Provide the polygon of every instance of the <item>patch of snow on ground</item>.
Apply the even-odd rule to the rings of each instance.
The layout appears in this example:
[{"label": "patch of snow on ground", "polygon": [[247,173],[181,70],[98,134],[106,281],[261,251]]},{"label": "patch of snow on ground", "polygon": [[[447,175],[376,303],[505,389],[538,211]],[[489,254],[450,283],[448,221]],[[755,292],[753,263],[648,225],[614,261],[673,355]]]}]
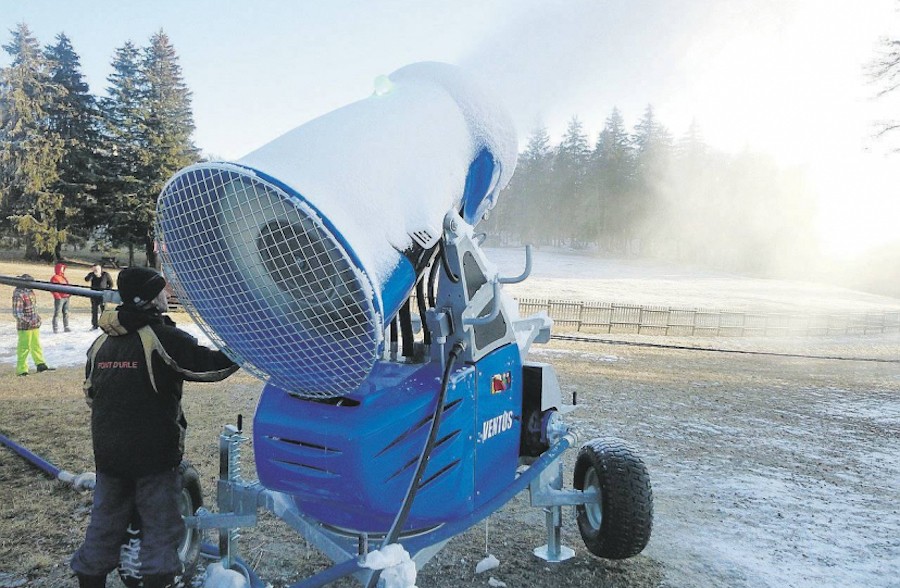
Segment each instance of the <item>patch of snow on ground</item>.
[{"label": "patch of snow on ground", "polygon": [[[756,278],[722,272],[684,267],[659,261],[610,259],[565,249],[544,248],[534,251],[532,275],[523,282],[504,286],[504,290],[518,298],[569,300],[722,310],[769,312],[799,310],[810,313],[824,312],[900,311],[900,300],[839,287],[801,281]],[[522,272],[525,262],[524,248],[503,248],[485,247],[485,254],[496,266],[502,276],[516,276]]]},{"label": "patch of snow on ground", "polygon": [[[53,333],[49,318],[45,317],[40,332],[40,342],[48,365],[52,367],[64,367],[84,365],[86,361],[86,354],[91,344],[103,332],[99,330],[91,330],[90,315],[73,313],[70,316],[70,332]],[[0,323],[0,364],[16,366],[17,331],[14,323]],[[177,326],[197,338],[199,343],[208,347],[215,348],[209,338],[192,322],[186,314],[173,314]],[[30,369],[35,370],[30,357],[28,361]]]},{"label": "patch of snow on ground", "polygon": [[622,361],[620,357],[608,354],[600,354],[576,350],[556,349],[550,349],[538,347],[532,347],[529,351],[531,355],[549,359],[563,357],[569,357],[578,360],[611,363]]},{"label": "patch of snow on ground", "polygon": [[[820,419],[788,411],[775,411],[775,420],[756,419],[756,423],[744,421],[742,427],[715,424],[699,417],[695,422],[671,423],[664,418],[652,417],[654,438],[678,430],[671,437],[675,446],[710,444],[719,448],[693,464],[682,459],[677,467],[654,470],[654,493],[660,497],[690,495],[703,498],[684,508],[697,513],[680,512],[678,517],[668,518],[662,503],[647,555],[654,556],[654,543],[677,543],[683,549],[681,570],[694,570],[699,577],[718,577],[722,585],[810,588],[820,586],[894,586],[892,579],[900,578],[900,534],[895,520],[894,532],[885,532],[884,512],[895,512],[900,493],[900,402],[887,396],[862,402],[840,389],[810,390],[809,399]],[[757,461],[756,455],[775,455],[771,461]],[[722,467],[728,467],[732,475],[722,478]],[[872,436],[871,430],[885,430],[887,434]],[[709,525],[710,517],[721,523]],[[873,565],[881,570],[873,576]],[[872,583],[876,576],[884,583]]]},{"label": "patch of snow on ground", "polygon": [[248,588],[248,583],[245,577],[240,573],[233,570],[225,569],[221,562],[216,562],[209,565],[206,570],[206,576],[203,584],[203,588]]},{"label": "patch of snow on ground", "polygon": [[475,573],[478,574],[497,568],[500,564],[499,560],[493,555],[490,554],[477,563],[475,569]]},{"label": "patch of snow on ground", "polygon": [[408,552],[399,543],[392,543],[378,550],[371,551],[366,555],[363,567],[382,571],[380,578],[384,588],[414,588],[417,575],[416,567]]}]

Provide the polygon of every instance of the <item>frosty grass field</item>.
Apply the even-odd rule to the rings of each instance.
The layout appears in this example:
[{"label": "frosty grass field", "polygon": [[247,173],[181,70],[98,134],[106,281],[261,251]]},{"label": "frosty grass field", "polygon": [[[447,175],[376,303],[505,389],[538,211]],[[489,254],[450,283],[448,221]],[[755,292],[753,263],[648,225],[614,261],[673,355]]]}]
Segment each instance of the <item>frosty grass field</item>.
[{"label": "frosty grass field", "polygon": [[[566,511],[563,541],[577,551],[576,559],[550,566],[530,553],[543,542],[543,512],[529,507],[526,493],[450,544],[418,574],[418,587],[509,586],[721,587],[899,586],[900,571],[900,335],[749,339],[706,339],[627,336],[604,337],[606,343],[553,342],[532,348],[532,358],[555,365],[565,394],[577,393],[580,408],[568,417],[582,442],[596,436],[618,436],[629,442],[646,461],[653,482],[656,508],[654,534],[644,554],[622,563],[596,559],[584,549],[570,510]],[[823,286],[690,271],[654,263],[601,260],[560,251],[538,251],[532,279],[509,289],[516,296],[697,307],[807,312],[811,310],[898,310],[900,300]],[[52,335],[49,294],[38,293],[44,324],[41,335],[48,359],[59,371],[17,379],[13,374],[15,330],[10,320],[0,323],[0,431],[63,468],[78,472],[91,468],[88,412],[80,397],[81,369],[85,350],[93,337],[85,311],[73,314],[73,333]],[[76,586],[65,566],[88,521],[90,495],[51,481],[4,448],[0,453],[0,586]],[[240,373],[222,384],[187,386],[185,408],[190,424],[187,453],[200,472],[207,505],[213,505],[217,462],[215,439],[222,424],[253,411],[260,384]],[[241,539],[242,554],[274,586],[286,586],[324,567],[325,559],[281,523],[266,516]],[[487,254],[505,275],[520,274],[525,255],[519,249],[487,250]],[[811,356],[761,355],[636,346],[632,344],[662,344]],[[500,566],[477,575],[474,568],[490,552]],[[204,338],[183,313],[174,317],[194,334]],[[566,455],[566,483],[570,485],[575,452]],[[246,477],[253,477],[251,450],[246,451]]]}]

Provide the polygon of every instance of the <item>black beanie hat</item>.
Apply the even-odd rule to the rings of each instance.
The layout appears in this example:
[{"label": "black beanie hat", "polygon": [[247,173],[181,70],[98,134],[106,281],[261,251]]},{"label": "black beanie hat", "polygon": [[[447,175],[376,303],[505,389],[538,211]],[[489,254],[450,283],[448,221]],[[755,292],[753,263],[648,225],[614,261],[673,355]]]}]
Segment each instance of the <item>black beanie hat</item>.
[{"label": "black beanie hat", "polygon": [[141,304],[152,300],[162,291],[166,284],[164,277],[154,269],[143,267],[129,267],[120,273],[118,279],[118,288],[123,304]]}]

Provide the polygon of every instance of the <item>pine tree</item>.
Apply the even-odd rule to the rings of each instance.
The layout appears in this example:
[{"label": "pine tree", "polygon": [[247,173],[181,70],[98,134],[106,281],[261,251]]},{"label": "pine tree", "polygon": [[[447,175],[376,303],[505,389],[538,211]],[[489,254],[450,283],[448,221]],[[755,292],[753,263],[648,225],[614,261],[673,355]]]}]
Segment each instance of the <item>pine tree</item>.
[{"label": "pine tree", "polygon": [[531,179],[524,200],[525,207],[523,214],[525,221],[522,242],[526,244],[542,244],[548,241],[547,219],[551,218],[558,193],[553,183],[552,174],[555,162],[553,145],[551,145],[549,135],[545,127],[539,127],[533,132],[524,155],[524,164],[527,168]]},{"label": "pine tree", "polygon": [[[61,95],[48,109],[50,127],[64,141],[64,152],[59,165],[59,177],[53,189],[63,195],[62,205],[56,212],[55,225],[58,231],[66,231],[70,240],[73,236],[73,230],[84,240],[89,237],[84,214],[96,199],[96,192],[100,169],[95,155],[100,149],[99,122],[99,113],[96,101],[83,77],[79,58],[66,35],[58,34],[56,44],[47,48],[45,54],[49,62],[53,82],[65,90]],[[55,248],[55,259],[61,259],[61,240]]]},{"label": "pine tree", "polygon": [[192,142],[191,137],[195,128],[191,107],[191,94],[184,81],[176,53],[166,34],[162,30],[151,38],[149,47],[145,49],[142,69],[146,84],[146,103],[148,117],[145,122],[147,134],[145,169],[147,176],[140,198],[141,224],[147,228],[144,243],[149,265],[156,265],[155,240],[155,206],[160,192],[170,177],[183,167],[199,161],[199,151]]},{"label": "pine tree", "polygon": [[642,118],[636,126],[633,139],[636,150],[636,187],[634,209],[634,216],[631,220],[631,233],[643,242],[650,241],[656,233],[653,228],[665,220],[667,202],[664,188],[669,180],[672,151],[672,139],[668,131],[656,118],[652,106],[648,105]]},{"label": "pine tree", "polygon": [[634,155],[631,140],[625,128],[623,117],[617,107],[613,109],[598,137],[592,159],[595,169],[597,193],[596,206],[600,212],[595,236],[608,251],[623,252],[626,236],[626,228],[630,223],[630,209],[634,176]]},{"label": "pine tree", "polygon": [[151,38],[149,46],[141,50],[129,42],[117,50],[113,63],[114,72],[109,78],[108,98],[102,102],[113,175],[108,221],[102,230],[112,244],[124,244],[129,246],[129,264],[133,264],[134,246],[143,246],[148,264],[154,266],[158,263],[155,248],[155,213],[156,201],[165,183],[178,170],[199,160],[199,151],[190,140],[194,127],[191,109],[191,94],[184,82],[176,53],[165,33],[161,31]]},{"label": "pine tree", "polygon": [[553,219],[557,225],[557,236],[564,239],[568,238],[583,246],[590,237],[592,223],[598,212],[590,201],[587,179],[588,163],[591,151],[587,137],[578,118],[573,116],[569,123],[557,151],[556,166],[553,175],[557,180],[561,196],[558,215]]},{"label": "pine tree", "polygon": [[113,72],[107,79],[110,85],[107,89],[108,97],[101,100],[106,180],[98,198],[97,206],[90,212],[95,230],[95,236],[109,245],[127,245],[129,249],[129,266],[134,264],[134,244],[142,244],[147,232],[142,222],[146,222],[141,210],[141,195],[144,191],[145,177],[145,163],[148,159],[145,122],[148,118],[145,81],[141,71],[141,52],[131,41],[116,50],[112,64]]},{"label": "pine tree", "polygon": [[530,244],[540,244],[548,239],[547,220],[553,209],[554,193],[550,172],[552,168],[553,151],[546,127],[538,126],[531,134],[525,151],[519,154],[515,173],[499,199],[488,220],[483,226],[485,231],[498,237],[504,244],[513,240],[519,243]]},{"label": "pine tree", "polygon": [[721,174],[725,165],[724,161],[705,144],[699,124],[695,119],[675,146],[674,163],[670,177],[667,222],[659,228],[673,243],[669,257],[695,260],[709,258],[711,252],[721,247],[722,240],[718,232],[728,224],[723,211],[727,209],[725,201],[726,193],[721,184]]},{"label": "pine tree", "polygon": [[5,217],[12,222],[14,229],[26,240],[26,258],[47,257],[66,239],[66,232],[56,227],[56,213],[63,207],[63,195],[52,190],[59,178],[58,167],[64,152],[64,142],[55,129],[51,127],[49,112],[66,91],[53,81],[49,63],[40,49],[39,43],[25,24],[20,24],[12,33],[12,41],[3,47],[12,58],[11,65],[0,72],[0,202]]}]

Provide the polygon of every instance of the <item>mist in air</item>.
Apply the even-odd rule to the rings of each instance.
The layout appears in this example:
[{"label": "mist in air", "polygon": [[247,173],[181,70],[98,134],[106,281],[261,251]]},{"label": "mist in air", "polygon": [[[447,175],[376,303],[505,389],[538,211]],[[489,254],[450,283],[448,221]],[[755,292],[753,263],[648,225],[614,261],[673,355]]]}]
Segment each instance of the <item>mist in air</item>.
[{"label": "mist in air", "polygon": [[[707,159],[701,169],[673,161],[629,195],[643,201],[641,228],[628,218],[629,244],[600,237],[592,246],[601,254],[647,255],[766,275],[824,280],[900,296],[900,232],[895,225],[900,216],[900,155],[896,141],[874,139],[879,121],[900,118],[900,95],[880,98],[868,72],[886,36],[900,38],[900,7],[892,0],[872,1],[864,12],[849,4],[821,3],[810,0],[711,2],[692,0],[676,3],[646,0],[628,2],[579,0],[561,6],[538,2],[522,3],[485,41],[462,58],[460,64],[477,73],[510,107],[519,132],[521,153],[540,128],[547,130],[552,150],[559,150],[575,117],[592,151],[614,108],[621,112],[626,130],[634,137],[649,105],[669,138],[673,154],[683,154],[686,143],[699,139]],[[566,240],[577,248],[579,238]]]}]

